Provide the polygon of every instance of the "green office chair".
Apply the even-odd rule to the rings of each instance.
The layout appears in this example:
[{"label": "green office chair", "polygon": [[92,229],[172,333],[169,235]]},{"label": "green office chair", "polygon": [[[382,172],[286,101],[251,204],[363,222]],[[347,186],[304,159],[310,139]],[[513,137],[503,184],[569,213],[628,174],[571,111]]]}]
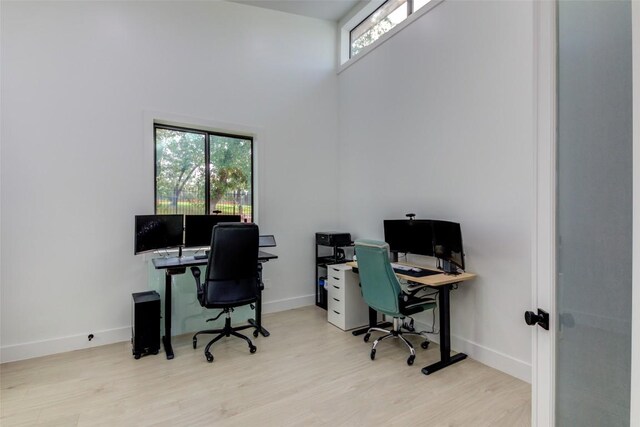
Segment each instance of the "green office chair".
[{"label": "green office chair", "polygon": [[374,361],[377,345],[382,341],[391,337],[400,339],[406,344],[410,351],[410,355],[407,361],[407,365],[412,365],[415,359],[415,351],[413,346],[403,335],[415,335],[425,338],[420,347],[427,349],[429,342],[425,332],[401,332],[401,322],[405,317],[437,307],[434,299],[416,298],[406,294],[402,290],[398,280],[390,264],[388,252],[388,245],[384,242],[369,240],[356,240],[355,249],[363,297],[367,305],[378,312],[393,317],[393,327],[391,331],[385,329],[373,327],[368,330],[364,337],[364,341],[368,342],[372,331],[378,331],[386,334],[373,341],[370,357]]}]

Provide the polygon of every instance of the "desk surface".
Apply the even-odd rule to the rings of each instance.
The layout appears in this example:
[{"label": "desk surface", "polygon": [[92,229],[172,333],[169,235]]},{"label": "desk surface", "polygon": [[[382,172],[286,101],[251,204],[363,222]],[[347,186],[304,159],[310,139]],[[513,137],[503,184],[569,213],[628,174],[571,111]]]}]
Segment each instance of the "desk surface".
[{"label": "desk surface", "polygon": [[[156,269],[164,269],[178,267],[184,267],[206,265],[208,261],[208,258],[196,259],[193,256],[184,256],[182,257],[170,257],[166,258],[162,257],[152,259],[153,264]],[[278,258],[278,256],[264,251],[259,251],[258,256],[258,261],[263,262]]]},{"label": "desk surface", "polygon": [[[476,277],[476,274],[465,272],[457,275],[447,274],[443,273],[421,277],[417,277],[396,273],[399,278],[421,285],[436,287],[470,280]],[[427,268],[406,263],[399,263],[407,266],[416,267],[426,270],[439,271],[439,270]],[[345,263],[352,268],[357,268],[357,262],[352,262]]]}]

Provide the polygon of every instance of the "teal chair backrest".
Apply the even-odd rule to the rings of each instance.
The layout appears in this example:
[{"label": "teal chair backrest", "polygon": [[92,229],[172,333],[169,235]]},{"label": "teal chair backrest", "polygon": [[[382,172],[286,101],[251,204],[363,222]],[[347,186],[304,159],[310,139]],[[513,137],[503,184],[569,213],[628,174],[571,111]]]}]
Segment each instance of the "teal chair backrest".
[{"label": "teal chair backrest", "polygon": [[399,297],[402,292],[399,282],[390,264],[388,250],[388,245],[384,242],[372,240],[357,240],[355,243],[355,249],[359,274],[363,297],[367,305],[379,312],[396,317],[400,315],[399,302]]}]

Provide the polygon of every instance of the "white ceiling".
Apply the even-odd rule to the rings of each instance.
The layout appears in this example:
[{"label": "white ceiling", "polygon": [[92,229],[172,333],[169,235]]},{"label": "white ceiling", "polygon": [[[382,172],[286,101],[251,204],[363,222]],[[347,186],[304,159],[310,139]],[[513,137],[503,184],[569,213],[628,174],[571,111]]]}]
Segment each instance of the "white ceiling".
[{"label": "white ceiling", "polygon": [[255,6],[300,15],[337,22],[344,16],[357,4],[359,0],[228,0],[233,2]]}]

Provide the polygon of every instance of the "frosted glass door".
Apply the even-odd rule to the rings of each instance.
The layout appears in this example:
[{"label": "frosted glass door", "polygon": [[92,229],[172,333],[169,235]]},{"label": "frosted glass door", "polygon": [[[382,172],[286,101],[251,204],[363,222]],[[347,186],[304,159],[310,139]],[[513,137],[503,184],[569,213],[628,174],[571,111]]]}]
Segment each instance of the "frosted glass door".
[{"label": "frosted glass door", "polygon": [[559,1],[558,6],[558,43],[557,236],[557,305],[555,418],[557,426],[628,426],[630,413],[632,225],[632,96],[631,3],[627,1]]}]

